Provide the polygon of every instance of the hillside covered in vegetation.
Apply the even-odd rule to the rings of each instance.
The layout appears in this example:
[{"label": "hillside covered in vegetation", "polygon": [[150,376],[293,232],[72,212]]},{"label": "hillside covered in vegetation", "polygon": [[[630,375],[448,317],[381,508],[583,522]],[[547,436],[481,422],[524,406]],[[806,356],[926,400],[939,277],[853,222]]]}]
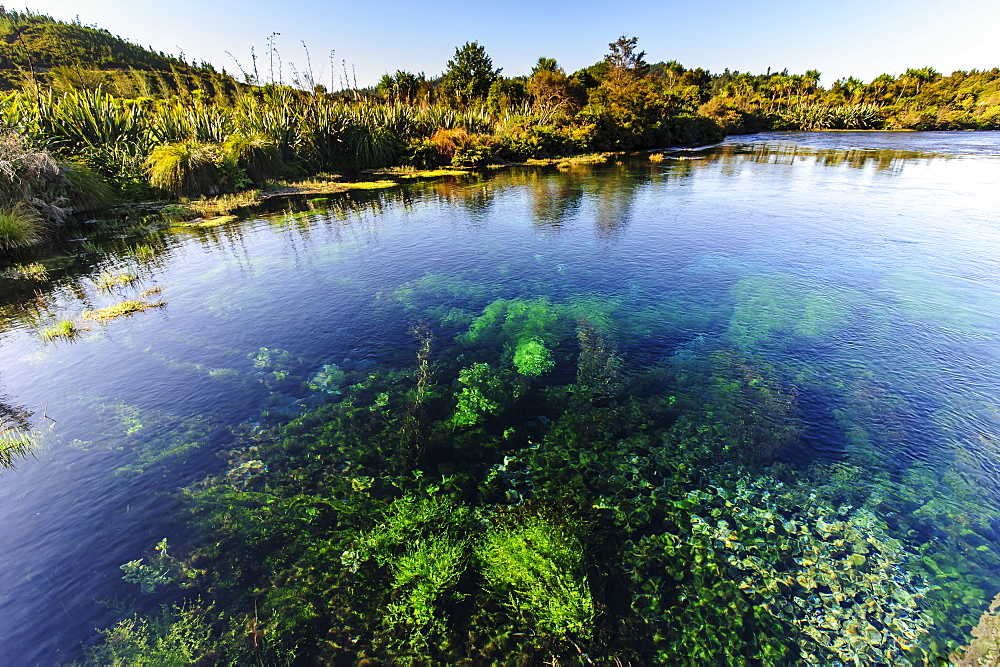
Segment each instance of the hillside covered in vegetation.
[{"label": "hillside covered in vegetation", "polygon": [[103,29],[59,21],[47,15],[6,10],[0,5],[0,90],[12,90],[35,85],[60,91],[103,88],[118,96],[129,97],[185,95],[195,88],[220,101],[236,94],[239,85],[232,77],[205,62],[197,66],[187,63],[182,59],[146,48],[116,36]]}]

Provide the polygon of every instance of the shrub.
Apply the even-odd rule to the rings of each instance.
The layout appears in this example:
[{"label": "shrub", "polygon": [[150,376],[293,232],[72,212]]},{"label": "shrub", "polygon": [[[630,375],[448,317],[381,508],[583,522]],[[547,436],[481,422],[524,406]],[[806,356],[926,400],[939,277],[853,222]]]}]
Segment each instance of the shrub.
[{"label": "shrub", "polygon": [[452,159],[451,166],[469,168],[481,168],[487,166],[493,156],[493,149],[488,145],[482,144],[480,145],[470,145],[458,147]]}]

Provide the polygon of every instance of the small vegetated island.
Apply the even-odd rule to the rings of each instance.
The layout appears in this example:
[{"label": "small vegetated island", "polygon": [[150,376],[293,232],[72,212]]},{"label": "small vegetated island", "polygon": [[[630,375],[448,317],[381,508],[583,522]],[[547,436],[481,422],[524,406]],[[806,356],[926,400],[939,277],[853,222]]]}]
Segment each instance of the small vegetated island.
[{"label": "small vegetated island", "polygon": [[[293,384],[314,400],[294,418],[240,424],[223,470],[181,491],[192,544],[182,552],[164,540],[122,566],[125,579],[147,594],[173,590],[159,615],[129,614],[86,651],[89,664],[898,664],[947,660],[986,665],[997,656],[996,553],[988,544],[997,517],[963,478],[915,471],[872,479],[861,466],[826,462],[802,472],[782,459],[798,432],[796,390],[749,350],[772,329],[812,336],[846,317],[845,296],[761,276],[740,281],[726,348],[677,366],[676,378],[700,378],[697,391],[680,380],[670,392],[633,368],[614,336],[622,327],[654,327],[655,313],[623,315],[615,298],[510,298],[463,279],[429,275],[384,295],[410,317],[413,354],[403,367],[350,372],[330,363],[304,378],[289,352],[262,346],[250,359],[263,385]],[[121,204],[159,200],[164,225],[189,235],[232,222],[227,213],[274,193],[328,194],[395,187],[402,182],[507,164],[636,151],[719,141],[727,135],[772,129],[1000,129],[1000,70],[943,75],[927,67],[863,82],[850,77],[821,88],[819,72],[713,73],[672,62],[648,64],[635,38],[620,37],[600,62],[572,74],[546,56],[525,76],[505,77],[479,43],[463,44],[438,78],[399,70],[372,88],[331,90],[304,71],[287,83],[249,71],[238,76],[139,47],[99,29],[0,8],[0,253],[12,261],[33,244],[58,242],[79,219]],[[162,306],[158,289],[43,330],[45,340],[69,339],[88,326]],[[871,413],[883,386],[861,377],[852,410]],[[27,454],[25,441],[3,433],[0,465]],[[108,292],[136,283],[132,273],[108,273],[96,286]],[[940,499],[942,489],[982,513],[964,513]],[[22,264],[16,271],[25,280],[46,270]],[[862,448],[868,434],[850,432]]]}]

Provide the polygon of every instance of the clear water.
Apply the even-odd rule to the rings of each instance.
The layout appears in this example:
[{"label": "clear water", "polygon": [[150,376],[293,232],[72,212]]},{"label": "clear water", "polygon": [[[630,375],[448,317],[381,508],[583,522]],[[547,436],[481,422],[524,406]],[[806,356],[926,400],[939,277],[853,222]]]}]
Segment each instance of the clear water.
[{"label": "clear water", "polygon": [[[795,439],[776,456],[781,464],[846,463],[894,481],[899,495],[931,474],[933,500],[976,530],[984,551],[1000,552],[1000,133],[842,133],[736,136],[718,147],[669,153],[662,163],[631,155],[617,163],[569,168],[520,168],[332,200],[328,209],[297,203],[214,230],[141,232],[98,241],[78,240],[75,255],[46,259],[49,280],[0,279],[0,394],[5,405],[27,410],[40,440],[34,456],[0,476],[0,651],[7,665],[71,661],[125,610],[148,612],[177,593],[143,596],[121,578],[120,565],[145,554],[164,536],[180,552],[194,539],[177,520],[178,489],[224,468],[235,425],[281,421],[324,399],[261,364],[262,355],[280,355],[290,378],[308,378],[329,363],[359,377],[372,370],[413,365],[416,346],[408,327],[416,319],[430,320],[438,340],[449,341],[467,329],[468,319],[441,317],[449,308],[475,315],[496,298],[545,298],[560,304],[593,297],[612,304],[607,331],[629,374],[677,379],[684,364],[697,368],[722,350],[770,370],[794,398]],[[37,331],[47,323],[122,300],[156,285],[166,306],[92,328],[73,341],[44,342]],[[1000,589],[1000,572],[979,569],[976,583],[986,596],[968,603],[974,617]],[[135,272],[138,282],[106,292],[96,287],[101,274]],[[698,386],[660,386],[656,390],[697,396]],[[554,369],[551,382],[568,382],[574,370]]]}]

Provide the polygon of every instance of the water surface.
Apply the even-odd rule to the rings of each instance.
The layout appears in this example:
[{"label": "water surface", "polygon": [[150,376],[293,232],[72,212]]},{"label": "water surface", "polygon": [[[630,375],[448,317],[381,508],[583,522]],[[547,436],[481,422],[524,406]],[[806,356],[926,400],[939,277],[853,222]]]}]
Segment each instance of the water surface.
[{"label": "water surface", "polygon": [[[47,280],[7,274],[1,283],[0,393],[9,413],[29,414],[39,440],[34,457],[3,473],[0,488],[0,648],[10,664],[69,662],[126,612],[149,612],[186,594],[174,586],[146,596],[122,578],[121,564],[145,556],[165,536],[177,554],[196,546],[198,537],[180,520],[181,488],[232,468],[240,434],[343,399],[349,384],[418,363],[412,328],[421,322],[433,332],[436,381],[444,393],[461,389],[457,368],[486,354],[461,342],[479,315],[498,301],[547,304],[560,320],[543,335],[555,365],[538,376],[528,376],[529,393],[580,382],[579,327],[594,326],[616,357],[625,396],[670,398],[671,406],[647,432],[687,419],[716,423],[733,442],[715,455],[756,476],[790,470],[822,485],[839,469],[847,487],[861,479],[882,484],[865,502],[884,534],[910,542],[903,568],[926,583],[934,651],[966,641],[962,633],[1000,590],[1000,260],[1000,133],[768,133],[731,139],[717,147],[668,153],[662,163],[631,155],[603,165],[514,169],[308,204],[300,201],[214,230],[139,230],[114,238],[78,239],[73,256],[46,258]],[[167,305],[92,328],[73,341],[44,341],[37,332],[46,324],[122,300],[155,287]],[[558,417],[541,397],[504,416],[504,428],[529,430]],[[99,290],[100,276],[134,272],[137,282]],[[523,505],[533,493],[513,482],[504,504]],[[489,353],[511,367],[511,341],[500,338]],[[417,465],[432,475],[458,464],[442,456]],[[484,464],[498,464],[508,452],[483,453]],[[346,374],[333,387],[321,372]],[[940,570],[947,559],[961,571]]]}]

